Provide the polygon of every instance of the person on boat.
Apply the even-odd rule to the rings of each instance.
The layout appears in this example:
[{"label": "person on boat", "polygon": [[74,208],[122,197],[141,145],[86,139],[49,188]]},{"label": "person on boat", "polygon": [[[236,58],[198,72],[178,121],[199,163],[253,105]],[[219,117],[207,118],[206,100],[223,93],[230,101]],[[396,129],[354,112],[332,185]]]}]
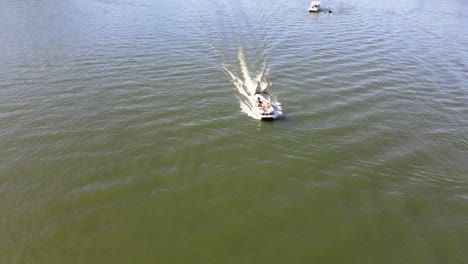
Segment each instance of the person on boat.
[{"label": "person on boat", "polygon": [[269,103],[265,101],[265,102],[262,103],[262,107],[265,112],[268,108],[269,110],[270,104]]},{"label": "person on boat", "polygon": [[257,100],[258,107],[262,107],[263,105],[263,103],[260,97],[258,97],[258,102]]}]

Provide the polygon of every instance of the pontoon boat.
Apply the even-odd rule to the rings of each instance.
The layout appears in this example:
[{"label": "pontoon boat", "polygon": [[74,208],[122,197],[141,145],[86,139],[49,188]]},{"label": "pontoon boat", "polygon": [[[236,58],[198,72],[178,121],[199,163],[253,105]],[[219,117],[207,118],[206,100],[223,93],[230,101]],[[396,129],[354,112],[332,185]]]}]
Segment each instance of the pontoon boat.
[{"label": "pontoon boat", "polygon": [[309,12],[319,12],[320,10],[321,1],[312,1],[310,4],[309,8]]},{"label": "pontoon boat", "polygon": [[272,120],[281,118],[283,115],[282,107],[280,102],[272,102],[268,93],[263,92],[261,93],[255,93],[254,98],[254,110],[258,116],[260,116],[262,120]]}]

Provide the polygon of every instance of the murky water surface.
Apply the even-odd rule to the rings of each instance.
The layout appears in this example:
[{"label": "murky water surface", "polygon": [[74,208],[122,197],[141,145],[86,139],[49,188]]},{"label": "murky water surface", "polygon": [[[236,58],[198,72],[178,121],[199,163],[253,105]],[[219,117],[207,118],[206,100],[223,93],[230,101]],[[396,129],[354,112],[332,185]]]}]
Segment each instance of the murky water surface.
[{"label": "murky water surface", "polygon": [[[308,1],[250,0],[197,0],[193,1],[107,0],[59,1],[3,0],[0,11],[0,263],[442,263],[468,263],[468,4],[463,0],[322,1],[323,13],[308,14]],[[273,122],[256,121],[249,107],[249,94],[260,86],[282,103],[287,118]]]}]

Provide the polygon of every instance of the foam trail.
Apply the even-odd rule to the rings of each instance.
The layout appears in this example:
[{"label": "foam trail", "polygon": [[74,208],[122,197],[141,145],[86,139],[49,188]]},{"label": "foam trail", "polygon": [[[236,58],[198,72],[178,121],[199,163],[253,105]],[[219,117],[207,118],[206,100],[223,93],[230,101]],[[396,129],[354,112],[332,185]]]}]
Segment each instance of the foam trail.
[{"label": "foam trail", "polygon": [[[247,64],[243,48],[239,45],[238,52],[238,57],[241,73],[238,77],[233,70],[229,69],[228,65],[224,64],[223,65],[224,70],[229,74],[234,85],[240,95],[239,97],[240,107],[243,112],[256,119],[260,119],[260,116],[253,111],[255,104],[253,101],[253,95],[258,91],[263,91],[269,87],[269,82],[265,79],[268,74],[268,70],[266,67],[266,60],[264,59],[261,65],[261,69],[255,73],[251,73]],[[266,56],[266,50],[265,53]]]}]

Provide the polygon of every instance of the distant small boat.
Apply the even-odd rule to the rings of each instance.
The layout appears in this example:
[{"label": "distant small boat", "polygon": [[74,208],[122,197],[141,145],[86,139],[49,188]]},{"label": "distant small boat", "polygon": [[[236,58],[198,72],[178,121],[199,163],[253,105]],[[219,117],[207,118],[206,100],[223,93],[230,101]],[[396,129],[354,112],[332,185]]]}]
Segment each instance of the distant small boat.
[{"label": "distant small boat", "polygon": [[256,92],[254,96],[254,110],[259,117],[263,120],[274,120],[283,117],[283,113],[282,109],[281,104],[280,102],[272,102],[270,98],[269,94],[268,94],[264,92],[260,93]]},{"label": "distant small boat", "polygon": [[312,1],[310,4],[309,8],[309,12],[319,12],[320,10],[321,1]]}]

